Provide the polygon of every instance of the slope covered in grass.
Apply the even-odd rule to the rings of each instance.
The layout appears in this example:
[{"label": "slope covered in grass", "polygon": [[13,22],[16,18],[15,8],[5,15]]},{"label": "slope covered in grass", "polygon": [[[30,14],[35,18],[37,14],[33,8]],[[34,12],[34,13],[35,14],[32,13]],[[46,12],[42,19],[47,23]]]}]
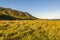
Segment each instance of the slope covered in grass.
[{"label": "slope covered in grass", "polygon": [[27,19],[25,20],[32,19],[38,19],[36,18],[28,13],[29,12],[24,12],[16,10],[14,10],[10,8],[6,8],[0,7],[0,20],[16,20]]},{"label": "slope covered in grass", "polygon": [[0,40],[60,40],[60,20],[17,20],[13,21],[15,20],[11,21],[4,20],[2,21],[1,19],[0,24]]}]

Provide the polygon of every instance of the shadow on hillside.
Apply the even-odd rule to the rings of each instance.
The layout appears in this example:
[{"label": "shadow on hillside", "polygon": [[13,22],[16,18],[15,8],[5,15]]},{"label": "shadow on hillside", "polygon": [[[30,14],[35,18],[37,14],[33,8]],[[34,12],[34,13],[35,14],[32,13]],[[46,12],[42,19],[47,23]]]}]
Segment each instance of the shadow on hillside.
[{"label": "shadow on hillside", "polygon": [[17,18],[7,15],[0,15],[0,20],[16,20]]},{"label": "shadow on hillside", "polygon": [[7,15],[0,15],[0,20],[35,20],[32,18],[18,18]]}]

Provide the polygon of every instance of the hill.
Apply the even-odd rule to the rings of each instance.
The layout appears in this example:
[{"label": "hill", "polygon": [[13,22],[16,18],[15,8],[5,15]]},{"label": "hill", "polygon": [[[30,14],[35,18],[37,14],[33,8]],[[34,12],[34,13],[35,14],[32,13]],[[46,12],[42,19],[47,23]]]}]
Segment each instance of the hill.
[{"label": "hill", "polygon": [[10,8],[6,8],[0,7],[0,20],[16,20],[27,19],[25,20],[30,19],[37,19],[35,17],[31,15],[27,12],[17,11],[19,10],[14,10]]}]

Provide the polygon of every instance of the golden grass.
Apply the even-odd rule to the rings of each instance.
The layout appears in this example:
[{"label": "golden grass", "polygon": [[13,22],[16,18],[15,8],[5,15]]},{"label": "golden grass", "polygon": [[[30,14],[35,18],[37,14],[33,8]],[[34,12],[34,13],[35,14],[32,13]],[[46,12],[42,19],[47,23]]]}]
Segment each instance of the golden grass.
[{"label": "golden grass", "polygon": [[60,20],[10,20],[12,21],[4,20],[0,20],[0,40],[60,40]]}]

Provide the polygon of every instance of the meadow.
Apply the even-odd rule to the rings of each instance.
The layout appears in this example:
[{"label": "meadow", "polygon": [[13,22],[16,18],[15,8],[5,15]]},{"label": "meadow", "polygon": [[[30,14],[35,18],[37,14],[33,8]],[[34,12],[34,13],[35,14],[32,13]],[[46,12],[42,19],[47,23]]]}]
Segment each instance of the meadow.
[{"label": "meadow", "polygon": [[6,20],[0,20],[0,40],[60,40],[60,20],[8,20],[10,21]]}]

